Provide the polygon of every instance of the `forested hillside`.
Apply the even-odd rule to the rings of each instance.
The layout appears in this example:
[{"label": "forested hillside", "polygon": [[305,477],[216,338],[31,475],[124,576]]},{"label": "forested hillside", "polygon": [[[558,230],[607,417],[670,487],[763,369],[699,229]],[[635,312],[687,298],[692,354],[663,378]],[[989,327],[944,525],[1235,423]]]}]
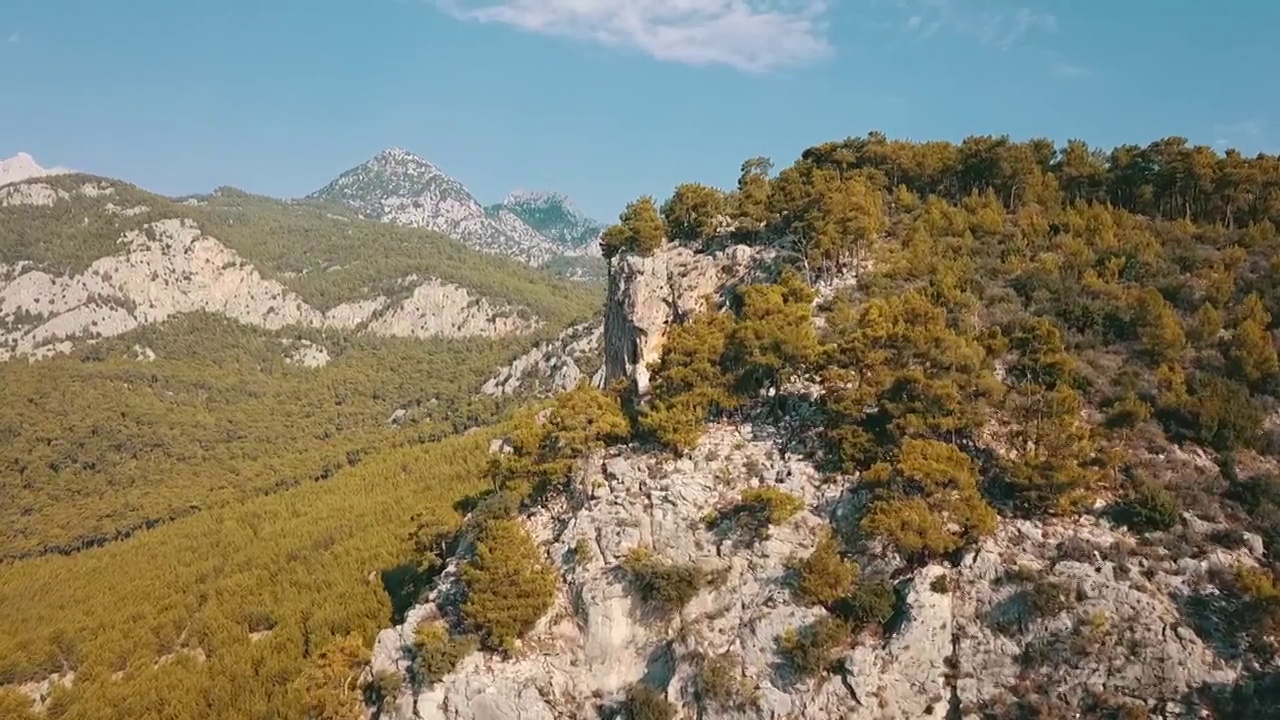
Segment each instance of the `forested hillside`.
[{"label": "forested hillside", "polygon": [[[371,676],[398,716],[463,702],[474,684],[560,682],[572,689],[529,698],[535,707],[568,709],[593,687],[592,673],[530,661],[518,639],[577,653],[601,637],[559,640],[542,619],[557,612],[560,582],[599,622],[617,580],[652,617],[695,622],[668,635],[664,668],[602,704],[630,716],[774,717],[778,687],[799,694],[832,678],[850,716],[871,717],[876,697],[862,694],[873,675],[912,678],[916,670],[849,653],[861,644],[881,648],[905,622],[904,596],[915,597],[911,612],[937,613],[926,598],[954,592],[1009,598],[985,617],[944,619],[983,622],[982,635],[916,638],[950,653],[936,679],[951,692],[949,716],[1003,718],[1172,717],[1174,704],[1220,718],[1273,717],[1277,701],[1280,510],[1279,362],[1275,334],[1280,166],[1268,155],[1247,161],[1170,141],[1103,154],[1082,146],[977,138],[955,145],[892,143],[876,135],[815,147],[773,178],[767,159],[748,160],[735,193],[689,183],[660,205],[648,196],[631,203],[602,238],[607,256],[641,274],[646,255],[674,258],[671,242],[710,255],[738,243],[785,266],[775,279],[732,286],[723,302],[670,328],[647,389],[621,383],[613,399],[585,389],[565,396],[542,422],[527,421],[488,472],[497,493],[472,524],[476,547],[439,541],[436,548],[460,548],[461,578],[431,598],[415,631],[410,674]],[[737,640],[756,644],[759,615],[707,605],[726,575],[659,555],[658,533],[679,558],[762,542],[813,501],[778,488],[796,486],[790,463],[745,470],[761,483],[704,515],[702,529],[680,525],[702,487],[651,494],[669,472],[700,484],[699,470],[748,443],[699,445],[712,420],[736,427],[767,425],[781,449],[810,458],[843,501],[813,508],[831,532],[807,557],[788,560],[790,596],[813,620],[778,633],[774,661],[736,658],[715,670],[698,638],[726,612],[742,612]],[[1230,683],[1154,674],[1160,687],[1125,684],[1149,662],[1179,664],[1179,657],[1082,609],[1110,601],[1108,582],[1144,597],[1136,606],[1176,616],[1164,629],[1210,650],[1212,667],[1229,667]],[[981,544],[1014,522],[1024,539],[1064,532],[1069,539],[1025,568],[1007,543],[999,577],[953,579]],[[1022,643],[1011,677],[989,679],[996,691],[982,696],[952,662],[999,659],[1007,642]],[[573,459],[628,439],[636,444],[611,450],[596,476],[575,474]],[[465,665],[482,678],[444,680],[477,646],[493,654],[492,665]],[[619,520],[619,508],[633,492],[662,507]],[[343,707],[333,684],[314,688],[313,707]],[[612,647],[610,673],[652,645]],[[913,701],[930,717],[941,717],[948,696],[942,693]],[[1071,528],[1118,528],[1095,547]],[[566,506],[579,513],[556,533],[541,527]],[[1097,581],[1055,575],[1060,562]],[[588,569],[599,552],[610,553],[603,570]],[[406,706],[397,682],[416,683]],[[959,683],[981,704],[961,704]],[[658,447],[683,459],[662,464]],[[767,679],[774,704],[760,705]],[[615,486],[628,474],[640,487]],[[544,564],[534,534],[554,564]],[[694,534],[685,546],[669,536]]]},{"label": "forested hillside", "polygon": [[[1279,541],[1274,470],[1280,439],[1276,414],[1280,377],[1275,328],[1280,309],[1280,162],[1273,156],[1220,155],[1177,138],[1102,152],[1075,141],[1058,151],[1050,141],[971,137],[961,144],[900,142],[875,134],[814,147],[772,179],[765,158],[746,162],[736,193],[683,184],[659,209],[650,197],[632,203],[606,235],[607,252],[649,252],[669,238],[709,249],[733,240],[781,250],[817,288],[850,285],[819,306],[825,320],[821,343],[789,330],[812,296],[797,276],[773,291],[747,289],[739,301],[739,324],[713,316],[696,320],[674,336],[657,371],[653,403],[638,419],[655,437],[679,448],[707,417],[790,378],[809,377],[822,383],[826,436],[846,472],[871,470],[887,477],[912,438],[946,443],[983,457],[989,494],[963,497],[1013,512],[1054,514],[1088,508],[1097,498],[1152,498],[1239,522]],[[937,527],[901,528],[907,517],[921,523],[929,495],[888,482],[882,529],[927,538],[914,552],[946,552],[956,546],[941,529],[953,509],[938,508]],[[1155,464],[1175,448],[1211,455],[1222,471],[1209,477],[1166,477]]]},{"label": "forested hillside", "polygon": [[[421,338],[380,336],[363,329],[286,326],[273,330],[234,321],[221,303],[241,289],[230,282],[203,309],[162,318],[127,307],[141,326],[107,337],[92,344],[75,337],[74,352],[42,361],[0,363],[0,517],[0,561],[54,552],[70,553],[181,517],[329,477],[378,450],[440,438],[494,419],[497,403],[472,399],[480,385],[500,366],[596,310],[599,290],[553,277],[512,260],[480,254],[443,235],[354,219],[348,212],[318,203],[286,203],[227,189],[178,203],[120,182],[79,175],[62,175],[6,186],[0,219],[0,323],[54,326],[88,307],[129,305],[129,297],[95,298],[92,291],[83,304],[32,295],[31,286],[70,295],[56,283],[122,251],[121,236],[169,218],[189,219],[269,280],[276,280],[318,311],[380,297],[402,300],[415,290],[406,277],[435,278],[538,318],[536,332],[499,337]],[[147,294],[171,293],[181,278],[151,276]],[[23,286],[33,267],[55,279]],[[315,352],[315,363],[298,359]]]}]

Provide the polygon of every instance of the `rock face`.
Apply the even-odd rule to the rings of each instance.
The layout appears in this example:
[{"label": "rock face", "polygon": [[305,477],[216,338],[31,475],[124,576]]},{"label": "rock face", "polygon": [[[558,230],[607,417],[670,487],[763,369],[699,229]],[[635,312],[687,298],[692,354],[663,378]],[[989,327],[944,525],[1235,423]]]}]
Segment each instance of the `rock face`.
[{"label": "rock face", "polygon": [[668,245],[648,257],[623,253],[610,262],[604,329],[605,384],[624,378],[634,383],[641,396],[648,391],[650,364],[660,359],[668,328],[706,309],[707,297],[719,302],[727,289],[763,272],[770,257],[768,253],[745,245],[737,245],[715,253],[698,253],[682,246]]},{"label": "rock face", "polygon": [[603,328],[598,322],[592,321],[569,328],[554,340],[543,343],[518,358],[489,379],[481,388],[482,393],[495,396],[526,394],[542,397],[550,396],[573,389],[584,379],[589,379],[596,388],[603,387],[603,371],[599,359]]},{"label": "rock face", "polygon": [[[532,331],[541,323],[522,308],[507,307],[470,294],[466,289],[430,278],[407,278],[413,294],[397,304],[381,296],[338,306],[322,313],[279,282],[262,276],[250,263],[187,219],[168,219],[146,225],[119,238],[121,253],[96,260],[82,272],[74,275],[54,275],[25,262],[0,266],[0,361],[16,355],[36,358],[73,349],[76,341],[116,336],[144,324],[158,323],[176,314],[200,311],[212,312],[271,330],[291,325],[360,329],[377,335],[424,338],[439,337],[495,336]],[[46,197],[56,203],[64,193],[34,181],[0,188],[0,201]],[[80,192],[106,192],[87,183]],[[307,365],[319,362],[319,355],[311,352]]]},{"label": "rock face", "polygon": [[[863,560],[862,576],[894,576],[900,611],[885,640],[863,634],[827,677],[798,681],[778,654],[777,637],[825,615],[824,610],[799,604],[789,589],[789,562],[807,556],[827,523],[844,528],[863,502],[856,485],[844,492],[848,479],[828,483],[807,461],[781,453],[769,428],[718,423],[684,459],[622,450],[589,460],[564,504],[538,510],[525,521],[560,574],[560,596],[514,658],[504,660],[474,652],[439,683],[413,683],[411,643],[416,625],[456,606],[459,565],[449,565],[425,603],[410,609],[403,625],[383,631],[375,643],[372,670],[402,672],[409,681],[380,717],[390,720],[509,720],[595,717],[599,707],[618,700],[627,687],[641,679],[663,690],[683,718],[852,719],[976,717],[1028,691],[1078,706],[1088,692],[1126,699],[1155,718],[1195,717],[1186,694],[1207,683],[1230,683],[1239,669],[1215,650],[1209,634],[1188,617],[1186,608],[1213,570],[1256,561],[1247,550],[1217,550],[1175,561],[1158,553],[1127,557],[1136,539],[1096,518],[1044,523],[1010,520],[953,566],[932,565],[907,573],[875,555]],[[639,546],[670,562],[696,564],[721,579],[699,593],[677,617],[663,623],[647,616],[618,570],[623,556]],[[763,485],[803,497],[806,509],[759,538],[739,536],[722,523],[709,528],[707,517],[735,503],[742,490]],[[728,658],[752,700],[731,712],[700,702],[697,688],[703,658]],[[1061,604],[1032,613],[1028,598],[1047,587],[1062,589]]]}]

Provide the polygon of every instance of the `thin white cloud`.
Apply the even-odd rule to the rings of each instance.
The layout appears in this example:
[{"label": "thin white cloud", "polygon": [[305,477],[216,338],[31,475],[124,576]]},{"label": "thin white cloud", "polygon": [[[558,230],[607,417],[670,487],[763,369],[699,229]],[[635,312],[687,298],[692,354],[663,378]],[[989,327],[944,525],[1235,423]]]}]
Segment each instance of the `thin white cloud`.
[{"label": "thin white cloud", "polygon": [[1212,129],[1213,135],[1215,136],[1214,145],[1221,148],[1226,148],[1239,145],[1250,145],[1261,139],[1265,129],[1265,124],[1259,119],[1249,119],[1237,122],[1215,124]]},{"label": "thin white cloud", "polygon": [[24,39],[23,35],[20,32],[14,31],[7,36],[6,41],[7,44],[16,44],[21,43]]},{"label": "thin white cloud", "polygon": [[1065,80],[1076,79],[1087,77],[1092,74],[1089,68],[1076,64],[1061,60],[1052,62],[1049,68],[1049,72],[1052,77]]},{"label": "thin white cloud", "polygon": [[929,38],[942,32],[975,40],[982,45],[1004,50],[1009,49],[1025,37],[1034,33],[1052,33],[1057,31],[1057,21],[1054,15],[1025,6],[1016,6],[992,0],[894,0],[894,4],[909,15],[903,24],[904,31],[921,39]]},{"label": "thin white cloud", "polygon": [[721,65],[752,73],[811,63],[829,56],[833,51],[826,37],[827,0],[433,0],[440,9],[459,20],[507,25],[527,32],[569,38],[615,48],[633,49],[659,60],[698,66]]}]

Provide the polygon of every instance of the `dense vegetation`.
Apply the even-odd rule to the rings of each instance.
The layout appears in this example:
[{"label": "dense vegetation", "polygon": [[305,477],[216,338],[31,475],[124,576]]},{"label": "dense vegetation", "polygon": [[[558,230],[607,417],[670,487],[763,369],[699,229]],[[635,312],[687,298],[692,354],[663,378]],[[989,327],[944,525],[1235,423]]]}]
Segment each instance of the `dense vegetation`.
[{"label": "dense vegetation", "polygon": [[[536,336],[495,340],[427,341],[373,338],[353,333],[289,328],[273,334],[203,314],[174,318],[45,362],[0,364],[0,532],[0,561],[98,545],[191,513],[325,478],[380,448],[438,438],[493,419],[495,404],[473,398],[474,391],[494,369],[543,338],[590,314],[597,290],[553,278],[516,262],[477,253],[454,241],[432,233],[361,221],[328,206],[276,201],[226,189],[190,202],[174,202],[119,182],[75,175],[40,180],[65,196],[50,205],[0,208],[0,263],[31,262],[54,273],[79,273],[100,257],[120,253],[120,234],[165,217],[187,217],[319,308],[383,293],[402,296],[410,289],[399,281],[414,272],[458,283],[479,294],[531,310],[547,323]],[[334,359],[327,367],[312,370],[285,362],[291,342],[322,344]],[[387,418],[401,407],[409,411],[400,429],[387,428]],[[135,346],[155,352],[155,362],[138,362]]]},{"label": "dense vegetation", "polygon": [[[382,448],[440,438],[493,418],[497,404],[473,397],[473,388],[513,353],[510,340],[428,341],[366,338],[339,333],[299,332],[287,338],[212,315],[190,315],[91,346],[76,355],[34,363],[0,363],[0,491],[0,559],[50,552],[69,552],[199,511],[328,477]],[[310,338],[327,347],[334,358],[325,368],[313,369],[287,363],[285,341]],[[390,427],[386,419],[400,407],[412,411],[403,427]],[[135,360],[134,344],[153,349],[158,359],[147,363]]]},{"label": "dense vegetation", "polygon": [[388,451],[337,473],[332,479],[189,517],[123,541],[68,557],[48,556],[0,566],[0,684],[20,682],[71,669],[77,673],[70,689],[55,691],[46,718],[147,718],[160,706],[173,718],[302,718],[303,701],[322,702],[325,690],[351,679],[350,667],[404,601],[400,589],[413,561],[412,528],[429,517],[440,527],[458,527],[456,503],[482,490],[490,432]]},{"label": "dense vegetation", "polygon": [[[695,444],[708,418],[765,410],[783,421],[808,423],[792,439],[816,440],[836,477],[866,489],[870,501],[856,524],[823,541],[795,570],[798,597],[831,610],[831,617],[780,638],[780,649],[801,676],[821,671],[856,632],[887,620],[895,601],[881,578],[860,578],[849,556],[884,543],[911,564],[941,558],[995,530],[998,515],[1071,515],[1104,504],[1109,514],[1142,534],[1170,531],[1186,509],[1263,535],[1270,565],[1223,581],[1221,591],[1251,611],[1240,631],[1250,639],[1252,668],[1274,660],[1280,594],[1275,590],[1280,537],[1280,366],[1275,335],[1280,306],[1280,159],[1189,147],[1179,138],[1101,152],[1074,141],[1059,149],[1047,141],[981,137],[955,144],[894,142],[876,134],[812,148],[774,177],[768,159],[750,159],[732,193],[686,183],[661,205],[648,196],[631,203],[601,239],[606,255],[653,252],[669,241],[710,253],[733,242],[768,248],[788,266],[775,283],[738,287],[724,310],[697,315],[670,332],[646,398],[629,398],[640,435],[680,452]],[[1187,458],[1188,452],[1212,454],[1222,472],[1208,475]],[[822,387],[815,405],[788,389],[793,380]],[[821,323],[806,322],[815,308]]]}]

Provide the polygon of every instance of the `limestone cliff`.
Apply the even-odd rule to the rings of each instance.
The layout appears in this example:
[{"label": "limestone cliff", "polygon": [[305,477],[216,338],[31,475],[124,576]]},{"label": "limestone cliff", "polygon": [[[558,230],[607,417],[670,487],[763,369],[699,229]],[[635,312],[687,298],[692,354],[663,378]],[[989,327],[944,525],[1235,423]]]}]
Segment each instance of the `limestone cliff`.
[{"label": "limestone cliff", "polygon": [[642,396],[648,391],[650,365],[660,357],[668,328],[705,309],[707,298],[722,302],[726,290],[755,274],[765,272],[771,254],[745,245],[736,245],[717,252],[699,253],[679,245],[668,245],[651,255],[620,254],[610,261],[604,327],[604,380],[607,385],[621,378],[632,382]]}]

